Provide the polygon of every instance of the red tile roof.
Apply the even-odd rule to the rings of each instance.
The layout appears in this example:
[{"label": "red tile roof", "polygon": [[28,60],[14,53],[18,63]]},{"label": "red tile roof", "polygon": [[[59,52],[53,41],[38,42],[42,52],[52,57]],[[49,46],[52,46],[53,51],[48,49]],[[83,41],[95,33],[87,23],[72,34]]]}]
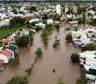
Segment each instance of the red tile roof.
[{"label": "red tile roof", "polygon": [[0,40],[0,42],[5,43],[9,43],[11,41],[7,39],[2,39],[4,40]]},{"label": "red tile roof", "polygon": [[2,54],[6,56],[11,56],[12,54],[12,52],[10,50],[6,49],[4,50],[0,53],[1,54]]}]

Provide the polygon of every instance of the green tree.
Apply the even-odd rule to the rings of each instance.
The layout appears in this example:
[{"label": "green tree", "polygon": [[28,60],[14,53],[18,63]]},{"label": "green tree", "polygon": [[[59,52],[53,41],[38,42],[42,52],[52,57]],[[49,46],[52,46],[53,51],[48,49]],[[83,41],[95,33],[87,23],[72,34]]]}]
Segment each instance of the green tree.
[{"label": "green tree", "polygon": [[33,6],[29,8],[30,13],[34,12],[32,11],[37,11],[37,10],[35,6]]},{"label": "green tree", "polygon": [[65,38],[66,42],[70,43],[71,41],[72,43],[72,36],[70,32],[69,34],[67,34]]},{"label": "green tree", "polygon": [[29,39],[31,46],[33,43],[33,31],[31,30],[29,30]]},{"label": "green tree", "polygon": [[16,77],[14,77],[5,84],[28,84],[28,81],[26,77],[14,76]]},{"label": "green tree", "polygon": [[79,63],[79,54],[75,53],[72,53],[71,57],[71,61],[74,63]]},{"label": "green tree", "polygon": [[52,14],[48,17],[51,18],[56,21],[60,21],[60,15],[59,15],[56,13]]},{"label": "green tree", "polygon": [[15,9],[17,8],[13,8],[12,12],[15,14],[17,14],[19,12]]},{"label": "green tree", "polygon": [[28,46],[29,42],[30,42],[29,37],[30,36],[27,36],[23,35],[23,36],[16,39],[16,43],[18,46],[19,47],[24,47]]},{"label": "green tree", "polygon": [[56,39],[55,40],[53,44],[53,48],[57,48],[60,44],[60,40]]},{"label": "green tree", "polygon": [[46,45],[48,44],[48,32],[45,30],[44,29],[41,35],[42,40],[45,46]]},{"label": "green tree", "polygon": [[36,57],[40,57],[44,54],[43,53],[41,48],[37,48],[37,51],[36,49],[35,54],[38,56]]},{"label": "green tree", "polygon": [[10,22],[10,26],[13,27],[17,27],[25,24],[25,19],[20,17],[15,17],[11,19]]},{"label": "green tree", "polygon": [[74,31],[78,31],[79,30],[79,26],[74,26],[73,29]]},{"label": "green tree", "polygon": [[24,71],[28,74],[26,75],[29,76],[32,74],[32,67],[29,68]]},{"label": "green tree", "polygon": [[90,19],[92,20],[88,23],[91,24],[89,25],[96,26],[96,19]]},{"label": "green tree", "polygon": [[50,33],[53,29],[53,25],[49,24],[47,24],[45,30],[49,32]]},{"label": "green tree", "polygon": [[86,7],[79,7],[77,11],[78,14],[81,14],[86,12]]}]

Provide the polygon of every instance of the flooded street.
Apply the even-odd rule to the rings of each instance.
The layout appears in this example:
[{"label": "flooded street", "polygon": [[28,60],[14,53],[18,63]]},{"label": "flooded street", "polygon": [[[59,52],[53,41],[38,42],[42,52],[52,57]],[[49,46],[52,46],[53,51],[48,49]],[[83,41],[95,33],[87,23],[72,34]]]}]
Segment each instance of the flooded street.
[{"label": "flooded street", "polygon": [[[56,31],[52,31],[54,32],[50,35],[49,36],[49,42],[48,47],[44,47],[40,37],[41,33],[41,31],[38,32],[34,34],[34,40],[33,45],[27,48],[21,49],[19,56],[20,60],[20,64],[18,68],[14,69],[12,69],[8,66],[4,71],[0,73],[0,84],[6,84],[6,82],[14,76],[17,75],[23,75],[25,73],[24,70],[30,67],[33,62],[34,62],[35,56],[34,51],[35,53],[36,48],[42,48],[43,50],[43,55],[41,59],[36,63],[31,76],[29,79],[29,84],[58,84],[58,80],[61,78],[65,83],[66,84],[75,84],[76,79],[78,79],[80,75],[80,71],[79,66],[78,64],[72,64],[70,59],[70,55],[74,52],[79,52],[79,49],[75,48],[71,45],[66,45],[65,42],[65,38],[64,27],[62,27],[61,29],[60,27],[60,31],[59,33]],[[55,35],[57,35],[57,38],[60,39],[60,43],[61,43],[60,47],[56,49],[54,49],[52,45],[53,45],[53,41],[55,40]],[[53,69],[57,70],[54,72],[52,72]]]}]

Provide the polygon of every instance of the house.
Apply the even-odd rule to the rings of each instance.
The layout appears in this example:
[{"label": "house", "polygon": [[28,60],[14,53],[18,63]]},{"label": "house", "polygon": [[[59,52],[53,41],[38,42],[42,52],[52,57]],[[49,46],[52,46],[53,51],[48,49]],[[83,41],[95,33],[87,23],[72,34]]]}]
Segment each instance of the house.
[{"label": "house", "polygon": [[69,10],[68,5],[66,5],[65,8],[65,12],[66,14]]},{"label": "house", "polygon": [[78,26],[78,21],[70,21],[72,22],[68,22],[68,23],[71,27]]},{"label": "house", "polygon": [[79,53],[80,57],[80,64],[83,65],[89,65],[89,67],[92,63],[92,62],[96,61],[96,51],[87,51]]},{"label": "house", "polygon": [[14,52],[13,51],[8,49],[4,49],[4,50],[0,52],[0,54],[7,56],[9,59],[12,58],[14,58]]},{"label": "house", "polygon": [[40,22],[36,24],[35,23],[36,28],[41,28],[42,29],[46,27],[46,25],[41,22]]},{"label": "house", "polygon": [[6,44],[11,44],[11,40],[9,39],[3,39],[1,40],[0,41],[1,43]]},{"label": "house", "polygon": [[73,13],[77,13],[78,7],[75,5],[73,5]]},{"label": "house", "polygon": [[9,60],[7,56],[0,54],[0,57],[1,63],[9,63]]},{"label": "house", "polygon": [[85,30],[83,29],[82,31],[81,29],[77,31],[72,31],[72,38],[74,43],[76,43],[76,45],[80,45],[81,43],[81,46],[84,46],[90,43],[92,43],[96,41],[96,29],[91,27],[86,28]]},{"label": "house", "polygon": [[53,19],[47,19],[47,24],[53,24]]},{"label": "house", "polygon": [[30,23],[35,22],[39,22],[39,19],[37,18],[33,18],[35,19],[32,19],[28,22]]},{"label": "house", "polygon": [[10,45],[5,49],[8,49],[14,52],[14,57],[16,57],[16,56],[18,52],[18,51],[16,47],[17,46],[11,45]]},{"label": "house", "polygon": [[5,64],[6,63],[10,63],[9,62],[13,57],[14,59],[14,52],[8,49],[4,49],[6,50],[0,51],[0,60],[3,60]]},{"label": "house", "polygon": [[56,7],[56,13],[60,15],[61,15],[61,8],[60,4],[57,4]]},{"label": "house", "polygon": [[1,20],[0,23],[0,29],[1,27],[6,25],[7,27],[10,23],[10,19],[3,19],[5,20]]}]

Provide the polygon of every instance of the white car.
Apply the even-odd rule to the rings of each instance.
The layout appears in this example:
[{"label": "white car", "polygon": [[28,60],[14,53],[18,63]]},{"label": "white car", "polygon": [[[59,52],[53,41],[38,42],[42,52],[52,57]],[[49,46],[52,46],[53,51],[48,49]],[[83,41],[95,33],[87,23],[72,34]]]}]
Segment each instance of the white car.
[{"label": "white car", "polygon": [[96,62],[93,62],[90,66],[88,65],[84,65],[85,72],[86,78],[90,80],[94,80],[95,82],[96,78]]}]

